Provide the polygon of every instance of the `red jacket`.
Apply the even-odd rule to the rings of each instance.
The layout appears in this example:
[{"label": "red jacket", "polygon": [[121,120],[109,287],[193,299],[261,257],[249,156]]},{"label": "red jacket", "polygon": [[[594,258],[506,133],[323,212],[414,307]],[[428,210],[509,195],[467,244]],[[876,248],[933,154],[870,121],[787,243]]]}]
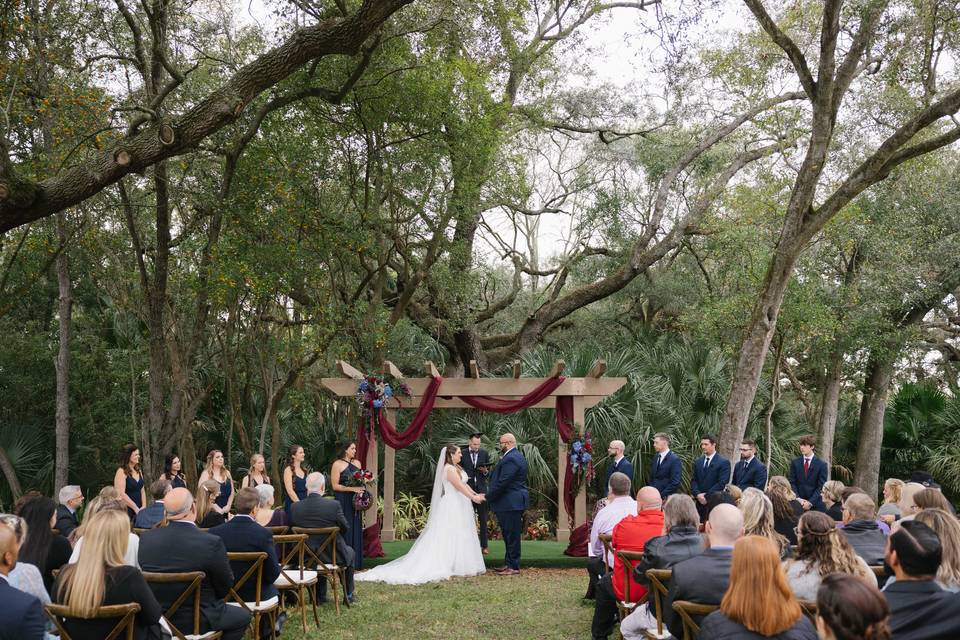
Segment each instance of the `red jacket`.
[{"label": "red jacket", "polygon": [[[664,519],[663,512],[658,509],[641,510],[636,516],[627,516],[616,525],[613,530],[611,543],[614,551],[635,551],[642,552],[647,541],[664,533]],[[612,580],[614,592],[618,600],[623,600],[625,596],[625,574],[623,562],[619,556],[615,556]],[[646,594],[646,589],[630,577],[630,600],[636,603]],[[637,563],[632,563],[628,570],[632,575],[632,566]]]}]

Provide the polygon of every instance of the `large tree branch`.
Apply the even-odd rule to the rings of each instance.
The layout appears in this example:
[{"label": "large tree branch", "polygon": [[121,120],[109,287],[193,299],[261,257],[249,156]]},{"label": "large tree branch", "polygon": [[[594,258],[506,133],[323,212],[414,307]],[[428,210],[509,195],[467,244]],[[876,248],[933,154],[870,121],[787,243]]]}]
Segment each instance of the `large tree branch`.
[{"label": "large tree branch", "polygon": [[240,69],[228,82],[170,124],[174,134],[174,141],[165,143],[160,134],[169,131],[161,124],[150,127],[130,138],[119,141],[110,148],[59,174],[34,184],[0,172],[0,187],[13,182],[16,188],[0,188],[0,233],[37,219],[51,215],[94,195],[131,172],[144,170],[162,160],[182,153],[194,147],[208,136],[234,121],[248,104],[261,93],[289,76],[309,61],[328,55],[357,53],[365,41],[394,13],[414,0],[365,0],[357,12],[348,18],[331,20],[298,30],[284,43]]},{"label": "large tree branch", "polygon": [[796,71],[802,87],[811,101],[815,100],[817,95],[817,85],[812,75],[807,62],[801,51],[789,36],[778,27],[766,10],[761,0],[743,0],[754,15],[760,25],[771,38],[785,53]]}]

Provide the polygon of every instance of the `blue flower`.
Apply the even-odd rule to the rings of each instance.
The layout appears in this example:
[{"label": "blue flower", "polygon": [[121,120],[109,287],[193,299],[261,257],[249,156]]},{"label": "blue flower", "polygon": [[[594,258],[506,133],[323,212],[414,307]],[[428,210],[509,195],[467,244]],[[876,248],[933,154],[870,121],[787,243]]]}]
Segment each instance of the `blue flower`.
[{"label": "blue flower", "polygon": [[572,448],[574,452],[578,452],[582,449],[582,445],[581,441],[578,440],[573,442],[572,447]]},{"label": "blue flower", "polygon": [[589,453],[584,453],[582,457],[584,462],[590,462],[592,459],[592,455]]},{"label": "blue flower", "polygon": [[373,407],[378,409],[382,407],[383,405],[383,401],[379,399],[375,399],[372,403]]},{"label": "blue flower", "polygon": [[388,398],[392,397],[393,393],[392,389],[390,385],[385,385],[383,392],[384,397]]},{"label": "blue flower", "polygon": [[359,387],[360,391],[365,391],[367,390],[369,385],[368,384],[365,380],[360,383]]}]

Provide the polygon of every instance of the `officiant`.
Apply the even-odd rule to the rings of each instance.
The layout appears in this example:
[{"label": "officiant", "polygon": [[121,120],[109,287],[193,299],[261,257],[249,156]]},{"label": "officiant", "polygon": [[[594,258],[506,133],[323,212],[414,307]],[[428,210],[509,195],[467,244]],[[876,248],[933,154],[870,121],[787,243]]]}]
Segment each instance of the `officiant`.
[{"label": "officiant", "polygon": [[[488,452],[481,447],[481,433],[474,433],[469,436],[468,447],[461,459],[460,465],[468,476],[467,485],[477,493],[485,493],[487,489],[487,484],[490,467],[490,460]],[[478,515],[479,525],[479,539],[483,554],[488,554],[487,524],[489,509],[488,503],[485,501],[479,504],[474,502],[473,506]]]}]

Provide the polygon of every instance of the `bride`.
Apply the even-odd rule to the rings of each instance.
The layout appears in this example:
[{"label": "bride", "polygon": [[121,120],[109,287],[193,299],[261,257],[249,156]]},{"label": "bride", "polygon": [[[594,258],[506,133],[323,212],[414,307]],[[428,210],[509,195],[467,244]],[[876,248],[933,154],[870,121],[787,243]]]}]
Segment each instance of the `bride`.
[{"label": "bride", "polygon": [[434,482],[427,524],[407,554],[388,563],[355,575],[355,581],[377,581],[392,584],[418,584],[447,579],[454,576],[473,576],[485,573],[485,565],[477,534],[474,513],[471,501],[480,503],[486,498],[469,488],[466,483],[467,475],[459,466],[462,454],[458,446],[448,445],[441,450]]}]

